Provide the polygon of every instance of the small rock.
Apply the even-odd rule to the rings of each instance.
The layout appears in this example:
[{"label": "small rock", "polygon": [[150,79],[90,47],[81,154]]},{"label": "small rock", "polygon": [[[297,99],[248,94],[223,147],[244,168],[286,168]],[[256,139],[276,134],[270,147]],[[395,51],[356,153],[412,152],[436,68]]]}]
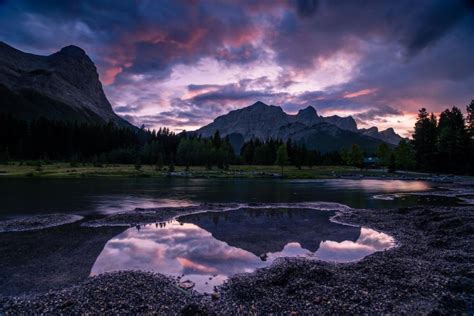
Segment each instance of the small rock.
[{"label": "small rock", "polygon": [[179,286],[182,288],[187,290],[193,288],[195,285],[195,283],[189,280],[186,280],[181,282],[180,281]]}]

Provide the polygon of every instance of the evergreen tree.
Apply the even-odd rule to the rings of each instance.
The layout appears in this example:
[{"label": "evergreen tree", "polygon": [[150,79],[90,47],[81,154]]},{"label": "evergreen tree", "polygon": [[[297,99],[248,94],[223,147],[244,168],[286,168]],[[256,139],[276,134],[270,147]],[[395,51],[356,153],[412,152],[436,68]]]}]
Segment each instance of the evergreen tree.
[{"label": "evergreen tree", "polygon": [[471,161],[468,167],[468,171],[471,175],[472,174],[474,173],[474,163],[472,163],[473,160],[474,162],[474,100],[472,100],[466,109],[467,111],[467,116],[466,121],[467,125],[467,129],[470,140],[469,149],[469,161]]},{"label": "evergreen tree", "polygon": [[219,130],[216,130],[216,131],[213,136],[212,141],[212,143],[213,147],[218,148],[220,148],[222,141],[220,135]]},{"label": "evergreen tree", "polygon": [[279,165],[281,168],[283,174],[284,166],[286,166],[288,163],[288,154],[286,145],[283,144],[279,146],[276,153],[276,159],[275,164]]},{"label": "evergreen tree", "polygon": [[396,164],[396,168],[398,169],[407,170],[412,170],[416,167],[416,162],[415,153],[412,146],[407,140],[403,139],[402,139],[395,149],[394,152]]},{"label": "evergreen tree", "polygon": [[360,168],[363,168],[363,166],[364,160],[363,162],[364,157],[363,152],[359,145],[355,144],[353,144],[350,151],[349,156],[350,165]]},{"label": "evergreen tree", "polygon": [[377,149],[376,155],[380,162],[380,166],[381,165],[385,167],[389,167],[388,166],[392,152],[390,148],[387,143],[384,142],[379,145]]},{"label": "evergreen tree", "polygon": [[430,170],[434,170],[437,151],[437,123],[436,118],[432,112],[430,116],[424,107],[419,112],[413,136],[413,145],[415,150],[417,166],[421,169]]},{"label": "evergreen tree", "polygon": [[241,155],[244,163],[247,164],[252,164],[253,162],[254,153],[255,149],[255,145],[253,140],[250,140],[250,141],[244,144],[241,150]]},{"label": "evergreen tree", "polygon": [[466,106],[467,116],[466,120],[467,124],[467,128],[469,132],[470,137],[473,138],[474,138],[474,101],[473,99],[467,107]]},{"label": "evergreen tree", "polygon": [[438,145],[439,161],[438,170],[446,170],[450,172],[459,173],[467,169],[469,144],[469,137],[465,125],[465,121],[462,112],[456,107],[452,107],[452,109],[447,109],[440,114],[438,135],[439,135]]},{"label": "evergreen tree", "polygon": [[396,170],[396,161],[395,154],[392,152],[390,155],[389,159],[388,168],[388,172],[390,173],[394,173]]}]

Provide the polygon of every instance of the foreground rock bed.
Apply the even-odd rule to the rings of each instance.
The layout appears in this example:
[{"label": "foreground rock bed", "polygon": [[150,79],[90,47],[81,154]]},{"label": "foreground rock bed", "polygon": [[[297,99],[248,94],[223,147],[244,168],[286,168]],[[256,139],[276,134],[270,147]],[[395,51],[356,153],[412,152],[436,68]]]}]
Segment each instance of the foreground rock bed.
[{"label": "foreground rock bed", "polygon": [[137,272],[130,271],[112,273],[90,278],[80,285],[57,291],[51,291],[47,293],[29,298],[20,297],[18,298],[0,299],[1,311],[7,314],[29,313],[42,314],[76,314],[89,313],[98,314],[143,313],[176,314],[190,310],[195,311],[200,310],[205,311],[199,304],[200,296],[195,293],[187,292],[178,288],[172,280],[162,275],[144,272]]},{"label": "foreground rock bed", "polygon": [[415,207],[396,210],[357,210],[341,213],[335,219],[339,221],[369,227],[394,235],[400,246],[388,251],[373,254],[358,262],[346,264],[334,264],[304,259],[279,259],[269,268],[258,270],[254,273],[235,276],[218,289],[218,293],[211,296],[177,288],[175,281],[160,275],[142,272],[118,272],[91,278],[79,285],[42,294],[19,297],[0,297],[0,313],[13,314],[31,312],[44,313],[128,313],[163,314],[211,314],[314,313],[386,313],[427,314],[431,313],[456,314],[472,312],[472,299],[474,292],[474,207],[431,208]]},{"label": "foreground rock bed", "polygon": [[81,220],[84,218],[82,216],[70,214],[45,214],[43,215],[38,215],[15,219],[7,220],[0,221],[0,233],[7,232],[16,232],[36,230],[44,229],[52,227],[59,226],[76,222]]},{"label": "foreground rock bed", "polygon": [[377,229],[395,236],[400,245],[396,248],[373,254],[358,262],[346,264],[335,264],[297,259],[282,259],[271,268],[257,271],[252,274],[236,276],[221,288],[222,299],[216,304],[217,310],[224,312],[239,310],[245,313],[258,312],[353,313],[450,313],[468,313],[474,292],[474,209],[470,208],[404,208],[397,210],[358,210],[348,213],[341,213],[336,220]]}]

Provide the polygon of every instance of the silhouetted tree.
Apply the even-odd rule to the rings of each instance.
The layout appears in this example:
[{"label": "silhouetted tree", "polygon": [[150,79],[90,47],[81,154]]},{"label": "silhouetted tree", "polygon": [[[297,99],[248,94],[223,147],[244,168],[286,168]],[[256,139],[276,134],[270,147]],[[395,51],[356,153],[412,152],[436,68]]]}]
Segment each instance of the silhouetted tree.
[{"label": "silhouetted tree", "polygon": [[389,163],[391,154],[392,154],[392,150],[390,148],[387,143],[382,143],[378,146],[377,150],[376,155],[380,162],[380,165],[387,167]]},{"label": "silhouetted tree", "polygon": [[415,153],[411,144],[411,143],[404,139],[403,138],[394,150],[395,159],[396,163],[396,167],[397,169],[408,170],[412,170],[415,168],[416,164]]},{"label": "silhouetted tree", "polygon": [[363,162],[364,157],[363,152],[359,145],[355,144],[354,143],[351,147],[351,149],[348,156],[348,164],[355,167],[362,168],[363,166],[364,160]]},{"label": "silhouetted tree", "polygon": [[466,169],[468,160],[469,142],[469,137],[466,130],[464,118],[462,112],[456,107],[452,107],[452,109],[447,109],[440,114],[439,122],[438,143],[439,161],[438,170],[447,170],[451,172],[461,172]]},{"label": "silhouetted tree", "polygon": [[390,173],[394,173],[396,170],[396,161],[395,154],[392,152],[390,155],[388,165],[388,172]]},{"label": "silhouetted tree", "polygon": [[283,144],[278,147],[276,155],[276,159],[275,164],[279,165],[281,168],[283,174],[284,166],[286,166],[288,163],[288,157],[287,146]]},{"label": "silhouetted tree", "polygon": [[432,170],[434,166],[437,152],[437,123],[436,118],[433,113],[429,114],[428,113],[425,108],[419,110],[417,121],[415,124],[415,128],[413,136],[413,144],[415,149],[417,166],[421,169]]},{"label": "silhouetted tree", "polygon": [[473,138],[474,138],[474,101],[473,99],[467,107],[466,106],[467,116],[466,120],[467,126],[467,128],[469,132],[470,137]]}]

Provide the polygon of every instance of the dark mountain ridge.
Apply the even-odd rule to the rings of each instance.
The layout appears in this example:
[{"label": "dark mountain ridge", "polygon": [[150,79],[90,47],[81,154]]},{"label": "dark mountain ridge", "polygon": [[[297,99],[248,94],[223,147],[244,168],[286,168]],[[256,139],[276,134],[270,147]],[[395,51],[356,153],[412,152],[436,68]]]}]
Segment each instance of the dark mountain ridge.
[{"label": "dark mountain ridge", "polygon": [[12,114],[16,117],[28,120],[43,117],[50,119],[98,123],[112,122],[120,126],[133,126],[115,113],[106,97],[95,66],[93,62],[81,48],[74,46],[68,46],[49,56],[43,56],[26,53],[16,49],[0,41],[0,93],[1,99],[0,112]]},{"label": "dark mountain ridge", "polygon": [[357,143],[366,150],[372,152],[380,143],[385,142],[395,146],[402,138],[391,129],[379,132],[377,128],[359,130],[355,121],[351,116],[345,117],[334,116],[326,117],[320,116],[312,106],[302,109],[295,115],[290,115],[284,112],[281,107],[265,104],[259,101],[252,105],[241,109],[231,111],[227,114],[218,117],[211,123],[194,132],[204,137],[210,137],[218,130],[222,136],[229,136],[233,141],[233,147],[237,152],[243,142],[252,139],[266,140],[271,138],[286,140],[290,139],[304,145],[309,149],[325,152],[341,149]]}]

